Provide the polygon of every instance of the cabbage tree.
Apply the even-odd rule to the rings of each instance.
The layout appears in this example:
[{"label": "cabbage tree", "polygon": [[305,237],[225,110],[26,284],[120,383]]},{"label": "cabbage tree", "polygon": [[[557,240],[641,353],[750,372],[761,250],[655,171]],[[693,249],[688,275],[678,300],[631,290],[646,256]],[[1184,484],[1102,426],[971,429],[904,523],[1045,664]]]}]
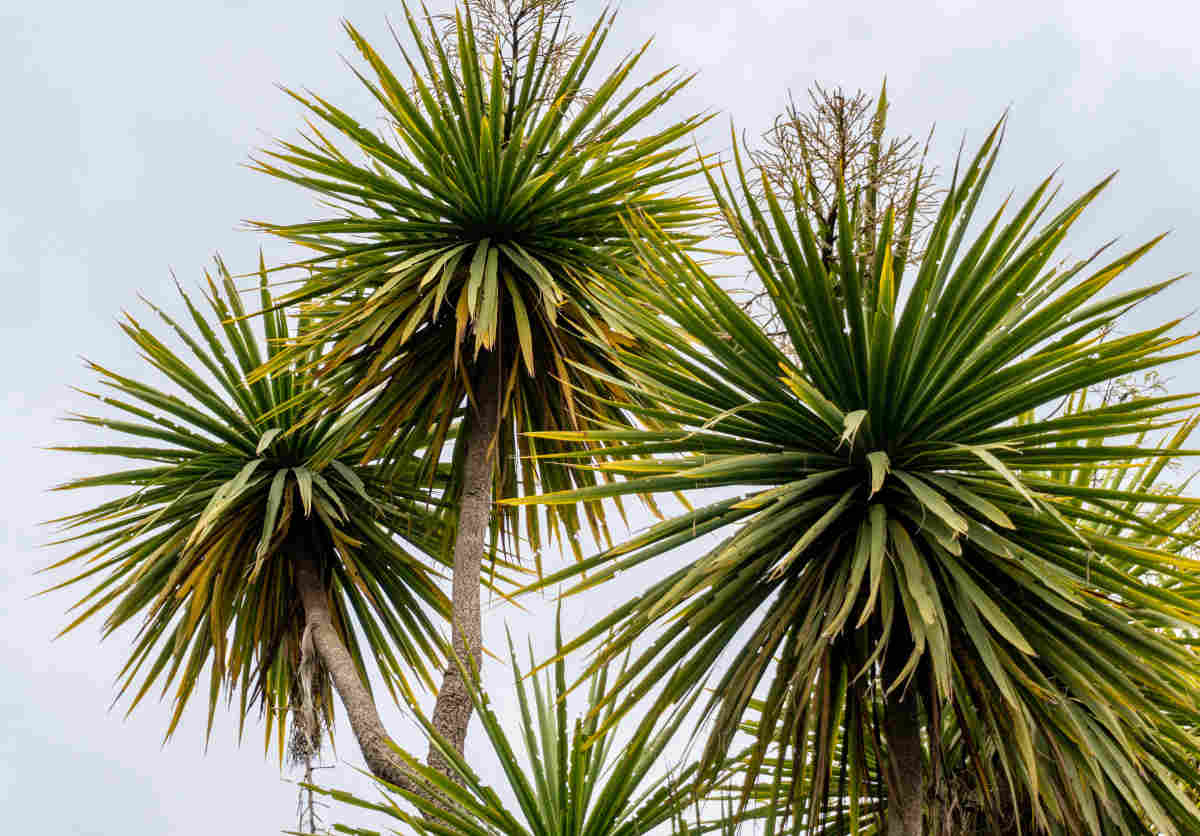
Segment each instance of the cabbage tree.
[{"label": "cabbage tree", "polygon": [[[999,754],[1001,747],[981,719],[950,712],[942,715],[940,728],[925,731],[926,760],[932,773],[927,788],[925,832],[931,836],[956,836],[985,833],[1000,836],[1040,832],[1031,813],[1034,808],[1022,786],[1013,794]],[[1140,541],[1143,548],[1163,549],[1178,553],[1194,551],[1200,531],[1200,506],[1176,505],[1161,500],[1186,490],[1191,480],[1178,478],[1171,459],[1157,453],[1181,450],[1200,422],[1200,415],[1193,415],[1160,440],[1156,454],[1136,466],[1089,464],[1073,470],[1042,472],[1042,476],[1069,484],[1085,484],[1110,490],[1124,486],[1138,493],[1159,494],[1154,502],[1138,502],[1124,509],[1153,524],[1124,532]],[[869,836],[886,832],[887,782],[872,779],[850,787],[847,727],[843,724],[835,736],[832,779],[838,783],[837,799],[816,820],[799,823],[802,832],[827,836]],[[790,744],[776,739],[761,765],[760,777],[750,786],[748,807],[736,814],[732,810],[725,818],[735,823],[760,820],[767,834],[788,832],[796,799],[806,797],[817,775],[810,759],[800,773],[793,773],[793,761],[786,756]],[[1070,395],[1057,411],[1064,416],[1079,415],[1096,406],[1115,404],[1137,392],[1147,393],[1155,386],[1131,380],[1119,380],[1099,393],[1084,391]],[[1110,819],[1103,810],[1103,825],[1109,831],[1153,835],[1156,831],[1126,808]],[[1069,795],[1073,774],[1049,768],[1042,774],[1051,795]],[[741,779],[754,757],[743,757],[733,769],[724,797],[731,802],[741,797]],[[762,700],[751,700],[741,731],[756,740],[761,729],[758,717],[764,707]],[[886,761],[886,741],[880,741],[880,750],[870,745],[866,751],[868,772],[875,774],[874,761]],[[820,730],[809,728],[807,745],[811,747]],[[1121,528],[1123,524],[1099,521],[1101,529]],[[1185,646],[1193,645],[1191,636],[1173,636]],[[1189,593],[1190,583],[1175,588]]]},{"label": "cabbage tree", "polygon": [[[600,289],[630,293],[625,276],[635,259],[624,217],[632,211],[654,218],[664,231],[681,233],[702,215],[700,201],[671,194],[675,183],[696,171],[683,140],[701,119],[655,124],[664,107],[686,82],[665,72],[633,83],[645,47],[622,59],[605,75],[595,68],[613,20],[605,15],[580,41],[570,66],[560,67],[562,27],[540,20],[520,72],[505,72],[505,58],[494,43],[479,43],[469,14],[456,16],[451,51],[430,19],[426,30],[405,8],[410,41],[399,76],[353,26],[345,27],[369,69],[357,75],[381,107],[384,127],[361,122],[317,94],[292,93],[311,114],[311,131],[302,142],[285,142],[255,161],[258,169],[307,189],[322,202],[322,217],[293,224],[260,223],[260,227],[316,253],[292,266],[304,268],[307,279],[280,302],[299,305],[316,324],[263,372],[294,361],[316,345],[329,345],[318,362],[307,365],[326,397],[309,411],[313,420],[354,406],[353,418],[342,425],[347,443],[369,434],[363,458],[404,461],[412,453],[423,455],[426,479],[444,460],[452,462],[446,498],[455,511],[452,647],[461,659],[481,662],[480,575],[489,532],[505,534],[513,551],[524,538],[539,561],[543,524],[532,511],[520,522],[514,509],[493,516],[493,498],[595,484],[593,473],[540,463],[538,454],[560,450],[559,443],[531,441],[523,430],[577,430],[587,417],[625,425],[629,419],[611,400],[620,390],[608,377],[620,375],[608,352],[629,340],[600,302]],[[432,718],[435,729],[461,752],[473,705],[457,666],[447,665]],[[581,526],[573,509],[548,515],[552,528],[562,523],[573,546]],[[592,534],[603,536],[602,520],[588,513]],[[434,748],[432,760],[449,769]]]},{"label": "cabbage tree", "polygon": [[[504,775],[504,797],[488,784],[419,711],[418,717],[434,745],[451,765],[449,777],[400,751],[418,784],[414,787],[385,787],[385,801],[372,802],[343,791],[317,790],[354,807],[382,812],[421,836],[642,836],[672,825],[679,834],[709,832],[709,825],[689,826],[684,814],[704,796],[696,781],[696,763],[671,768],[672,744],[695,702],[695,696],[663,715],[646,715],[628,734],[604,722],[613,708],[601,708],[610,678],[610,665],[600,665],[586,683],[586,711],[572,719],[568,712],[568,680],[561,656],[549,669],[522,671],[509,636],[518,727],[510,732],[499,720],[473,674],[465,678],[491,748]],[[339,825],[339,831],[366,836],[373,832]],[[555,631],[560,650],[562,631]]]},{"label": "cabbage tree", "polygon": [[913,221],[914,204],[888,212],[874,259],[863,267],[850,255],[861,210],[844,190],[839,194],[837,277],[825,272],[810,217],[786,214],[769,184],[755,201],[739,158],[733,184],[713,173],[713,190],[789,334],[787,353],[765,336],[705,270],[646,221],[638,226],[642,277],[660,312],[625,311],[645,348],[619,354],[633,411],[680,425],[680,430],[606,429],[538,436],[600,445],[624,481],[523,501],[576,502],[634,493],[722,489],[725,496],[657,524],[631,541],[547,577],[538,586],[562,583],[588,572],[566,595],[720,531],[725,539],[654,581],[566,646],[566,651],[601,640],[596,665],[650,637],[606,698],[617,705],[610,723],[634,708],[653,713],[691,693],[724,657],[729,660],[707,706],[712,725],[703,760],[706,772],[721,763],[752,700],[763,700],[757,750],[745,773],[749,788],[772,739],[787,740],[795,771],[814,770],[796,814],[814,822],[841,799],[840,786],[863,786],[873,776],[887,785],[889,835],[923,834],[928,740],[950,714],[967,718],[996,744],[995,764],[1011,798],[1028,797],[1035,826],[1053,833],[1100,834],[1115,820],[1170,834],[1198,832],[1200,814],[1182,788],[1198,785],[1196,724],[1200,703],[1195,656],[1171,634],[1200,627],[1192,558],[1144,538],[1169,533],[1144,507],[1194,508],[1196,499],[1156,494],[1138,483],[1098,484],[1049,478],[1097,465],[1116,468],[1191,451],[1160,451],[1136,442],[1137,435],[1173,425],[1196,401],[1187,395],[1143,396],[1062,416],[1051,409],[1071,393],[1190,355],[1175,321],[1105,338],[1123,311],[1162,292],[1172,281],[1120,287],[1117,280],[1155,241],[1106,261],[1105,249],[1077,262],[1055,262],[1061,240],[1107,181],[1054,212],[1049,178],[1021,203],[976,220],[975,211],[998,151],[998,125],[975,157],[956,171],[920,262],[910,271],[890,242]]},{"label": "cabbage tree", "polygon": [[[333,726],[332,689],[337,688],[369,764],[385,763],[390,750],[361,719],[364,711],[376,712],[367,675],[374,671],[394,698],[410,702],[422,688],[436,688],[435,677],[447,654],[439,629],[450,616],[450,603],[437,580],[449,567],[438,560],[446,536],[442,514],[424,492],[399,492],[376,464],[361,462],[369,439],[344,444],[344,426],[354,415],[331,415],[300,425],[300,405],[314,392],[314,380],[289,365],[247,384],[248,375],[282,351],[289,334],[288,316],[274,304],[263,273],[259,301],[268,314],[247,320],[240,294],[222,263],[216,279],[209,276],[204,304],[179,290],[188,315],[181,321],[152,306],[169,335],[166,340],[129,314],[121,325],[153,375],[135,379],[89,361],[103,389],[84,393],[98,402],[98,413],[73,416],[103,435],[96,443],[55,448],[129,463],[61,484],[60,490],[104,489],[112,497],[57,521],[73,550],[49,568],[77,572],[55,586],[84,589],[65,631],[103,615],[103,634],[136,627],[128,661],[119,673],[120,698],[127,697],[130,712],[150,693],[171,697],[175,707],[166,732],[170,737],[197,688],[207,702],[209,733],[221,695],[237,700],[239,735],[250,712],[263,712],[268,746],[274,735],[282,759],[289,711],[297,713],[306,746],[318,746],[322,730]],[[320,454],[335,435],[342,446],[334,458]]]}]

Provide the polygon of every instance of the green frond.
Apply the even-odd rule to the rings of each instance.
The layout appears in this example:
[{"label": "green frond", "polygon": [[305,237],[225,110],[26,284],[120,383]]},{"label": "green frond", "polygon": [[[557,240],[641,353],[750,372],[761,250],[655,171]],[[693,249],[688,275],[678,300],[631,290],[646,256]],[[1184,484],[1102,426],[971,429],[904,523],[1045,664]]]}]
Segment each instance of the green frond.
[{"label": "green frond", "polygon": [[[742,800],[747,772],[760,776],[749,784],[748,805],[739,813],[729,809],[724,819],[734,823],[757,820],[781,833],[798,824],[802,832],[830,836],[885,833],[889,787],[878,764],[887,762],[887,741],[882,729],[876,727],[885,710],[876,691],[866,705],[866,728],[855,709],[848,706],[832,739],[831,771],[823,775],[813,757],[804,761],[800,772],[793,772],[796,762],[788,753],[793,744],[778,729],[768,749],[753,745],[741,755],[725,786],[713,793],[714,798],[736,806]],[[944,710],[926,733],[927,756],[937,790],[930,793],[927,832],[941,836],[964,833],[1070,832],[1062,828],[1038,830],[1027,786],[1011,784],[995,733],[982,716]],[[1129,520],[1142,522],[1146,527],[1127,529],[1104,518],[1082,529],[1089,532],[1121,533],[1146,547],[1178,552],[1194,547],[1200,507],[1171,508],[1173,501],[1187,481],[1162,479],[1170,459],[1155,456],[1140,464],[1086,467],[1074,472],[1046,473],[1047,488],[1051,480],[1100,490],[1123,484],[1143,498],[1127,508]],[[1052,799],[1072,796],[1078,775],[1047,748],[1049,737],[1037,737],[1038,757],[1046,765],[1039,777],[1043,796]],[[818,781],[836,781],[836,797],[811,822],[792,819],[799,799],[810,798]],[[1126,809],[1098,806],[1095,812],[1104,832],[1149,833]],[[759,718],[768,707],[763,700],[751,699],[739,731],[757,743],[763,732]],[[1198,417],[1191,417],[1157,445],[1154,452],[1179,450],[1195,429]],[[1097,408],[1086,390],[1068,398],[1061,416],[1065,421]],[[811,752],[819,745],[820,729],[808,728],[802,746]],[[1179,642],[1184,661],[1190,640],[1150,623],[1150,627]],[[1106,393],[1099,406],[1109,406]]]},{"label": "green frond", "polygon": [[[258,223],[260,228],[314,251],[313,257],[288,266],[308,270],[309,279],[279,302],[301,307],[313,326],[267,363],[263,374],[290,363],[317,344],[330,347],[313,366],[326,396],[311,414],[357,405],[354,418],[320,450],[322,460],[339,453],[346,441],[373,432],[365,458],[402,459],[419,450],[428,472],[443,460],[453,425],[482,385],[485,356],[497,354],[502,371],[495,391],[482,394],[503,400],[495,494],[508,496],[596,484],[596,474],[545,462],[540,455],[564,449],[560,443],[519,436],[524,430],[578,430],[590,419],[625,427],[630,419],[610,401],[619,395],[617,387],[581,369],[618,373],[608,354],[630,339],[600,300],[599,290],[628,294],[625,274],[636,258],[623,219],[630,211],[646,214],[686,243],[694,240],[687,231],[709,210],[702,200],[672,193],[675,184],[699,170],[684,139],[706,116],[694,116],[658,129],[649,126],[688,81],[665,73],[635,83],[645,48],[624,57],[606,77],[592,71],[612,25],[612,15],[603,16],[581,41],[572,63],[561,74],[549,67],[565,34],[543,21],[520,74],[520,89],[505,83],[503,62],[477,41],[470,17],[457,18],[457,47],[449,55],[433,23],[404,10],[412,46],[402,57],[408,70],[398,74],[352,25],[345,29],[368,68],[356,74],[381,107],[388,129],[378,131],[315,94],[291,94],[312,113],[312,134],[258,155],[256,169],[305,188],[337,211],[312,221],[290,224]],[[552,532],[565,525],[566,541],[577,550],[581,524],[573,507],[545,512]],[[542,526],[530,508],[522,531],[540,562]],[[596,538],[608,536],[598,509],[588,508],[587,525]],[[507,508],[499,525],[510,536],[519,530],[517,512]]]},{"label": "green frond", "polygon": [[[664,715],[645,717],[627,740],[605,727],[602,702],[610,676],[609,665],[602,665],[587,681],[587,711],[570,721],[567,708],[568,681],[563,660],[541,673],[522,673],[510,635],[509,643],[520,726],[515,734],[501,726],[487,694],[475,684],[470,685],[472,697],[490,746],[500,765],[514,808],[480,777],[449,743],[438,737],[431,723],[418,712],[418,720],[454,769],[453,781],[405,752],[401,754],[426,791],[387,787],[387,803],[375,804],[345,792],[318,790],[340,802],[381,812],[407,825],[414,833],[471,836],[638,836],[679,820],[684,811],[704,794],[696,784],[696,763],[664,769],[670,746],[696,700],[688,700]],[[412,814],[399,805],[403,800],[417,809]],[[368,832],[339,826],[350,834]],[[475,680],[464,670],[469,683]],[[560,651],[561,633],[556,633]]]},{"label": "green frond", "polygon": [[[1027,800],[1033,824],[1051,833],[1183,833],[1200,829],[1200,814],[1184,790],[1198,786],[1199,669],[1189,644],[1200,626],[1194,559],[1187,554],[1199,499],[1149,490],[1163,461],[1197,453],[1182,446],[1196,398],[1137,397],[1053,415],[1057,403],[1085,389],[1193,354],[1172,323],[1117,337],[1108,332],[1123,311],[1171,283],[1107,291],[1155,241],[1105,263],[1097,256],[1064,266],[1052,262],[1056,249],[1105,182],[1055,213],[1044,183],[1006,220],[1001,212],[968,239],[976,206],[997,153],[999,124],[973,159],[958,169],[914,275],[901,287],[890,246],[890,212],[872,265],[847,257],[827,265],[804,213],[787,218],[768,185],[757,203],[739,156],[734,180],[710,170],[712,189],[787,330],[791,352],[775,346],[703,269],[647,219],[635,221],[640,280],[658,315],[627,305],[622,311],[643,347],[618,354],[634,415],[645,413],[679,431],[579,434],[615,461],[638,459],[619,482],[522,501],[571,502],[626,494],[713,488],[743,492],[660,523],[631,542],[544,578],[536,588],[578,579],[570,594],[712,532],[727,535],[714,549],[654,583],[566,646],[568,651],[605,638],[595,665],[628,651],[653,628],[655,635],[603,700],[611,723],[635,708],[653,714],[692,692],[722,658],[729,661],[706,711],[714,726],[704,754],[705,770],[720,764],[753,700],[763,699],[755,759],[744,775],[743,799],[750,799],[770,740],[783,739],[795,773],[818,770],[791,801],[797,821],[824,821],[844,800],[837,771],[860,783],[879,770],[869,750],[887,694],[914,694],[926,729],[939,729],[948,715],[966,717],[993,749],[971,755],[1009,792]],[[1173,425],[1181,428],[1174,444],[1158,449],[1141,440]],[[857,234],[843,212],[837,218],[843,242]],[[842,731],[852,746],[835,757]]]},{"label": "green frond", "polygon": [[[130,657],[118,677],[130,711],[153,689],[173,700],[176,709],[166,733],[169,738],[207,669],[209,730],[221,695],[238,698],[240,725],[253,705],[265,714],[268,739],[275,724],[281,741],[289,707],[297,694],[304,618],[290,563],[299,549],[314,552],[328,582],[336,628],[359,662],[364,680],[374,670],[397,699],[433,682],[446,657],[439,630],[449,616],[449,602],[438,584],[446,541],[445,515],[435,495],[446,486],[440,475],[431,495],[396,486],[376,463],[364,463],[365,437],[344,445],[336,459],[318,456],[341,426],[333,415],[299,425],[299,415],[318,392],[315,381],[291,363],[247,382],[265,358],[276,355],[288,332],[284,309],[277,308],[261,274],[262,336],[253,333],[229,273],[220,262],[200,306],[180,287],[190,325],[151,305],[152,310],[185,350],[177,352],[131,315],[121,325],[147,364],[170,381],[166,391],[91,363],[103,390],[90,396],[104,406],[103,415],[78,417],[113,437],[117,444],[59,447],[76,453],[139,461],[143,466],[79,478],[58,489],[107,488],[118,496],[55,521],[74,551],[52,565],[56,572],[75,566],[78,573],[55,585],[87,588],[64,632],[103,613],[104,635],[136,625]],[[323,676],[315,687],[326,717],[331,717],[330,683]],[[417,461],[402,465],[415,473]]]}]

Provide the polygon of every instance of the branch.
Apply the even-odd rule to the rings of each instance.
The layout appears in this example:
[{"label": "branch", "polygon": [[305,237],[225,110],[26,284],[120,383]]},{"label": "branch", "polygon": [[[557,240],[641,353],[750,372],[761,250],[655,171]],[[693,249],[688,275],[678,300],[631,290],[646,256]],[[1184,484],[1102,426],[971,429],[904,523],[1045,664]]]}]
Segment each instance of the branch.
[{"label": "branch", "polygon": [[412,775],[396,752],[382,723],[373,699],[361,678],[353,659],[334,628],[329,610],[328,593],[315,561],[307,549],[299,549],[295,561],[296,584],[304,607],[306,627],[310,631],[314,645],[337,690],[368,768],[373,775],[397,787],[423,795],[428,795],[428,789]]}]

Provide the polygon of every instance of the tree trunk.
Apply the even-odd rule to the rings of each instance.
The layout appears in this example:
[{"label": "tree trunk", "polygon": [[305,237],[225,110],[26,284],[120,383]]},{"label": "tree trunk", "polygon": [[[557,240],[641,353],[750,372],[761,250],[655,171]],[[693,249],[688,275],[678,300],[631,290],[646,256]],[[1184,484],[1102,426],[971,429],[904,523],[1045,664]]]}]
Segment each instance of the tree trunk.
[{"label": "tree trunk", "polygon": [[399,756],[393,751],[371,695],[360,676],[353,659],[334,628],[329,608],[329,593],[309,543],[295,542],[292,555],[296,583],[304,609],[306,626],[310,633],[314,646],[338,693],[369,770],[377,777],[402,788],[415,791],[419,790]]},{"label": "tree trunk", "polygon": [[924,763],[922,747],[920,717],[915,692],[901,687],[886,697],[884,724],[888,752],[889,766],[893,775],[892,792],[888,805],[887,836],[923,836],[922,824],[924,800],[923,791]]},{"label": "tree trunk", "polygon": [[[502,376],[499,351],[493,350],[482,357],[483,373],[476,383],[474,409],[468,412],[463,480],[453,558],[452,603],[452,648],[460,663],[469,670],[479,671],[482,659],[481,604],[481,566],[491,519],[493,478],[492,454],[499,426]],[[452,658],[447,665],[432,717],[432,725],[461,755],[473,709],[471,698],[457,663]],[[431,744],[427,763],[448,776],[455,777],[446,759]]]}]

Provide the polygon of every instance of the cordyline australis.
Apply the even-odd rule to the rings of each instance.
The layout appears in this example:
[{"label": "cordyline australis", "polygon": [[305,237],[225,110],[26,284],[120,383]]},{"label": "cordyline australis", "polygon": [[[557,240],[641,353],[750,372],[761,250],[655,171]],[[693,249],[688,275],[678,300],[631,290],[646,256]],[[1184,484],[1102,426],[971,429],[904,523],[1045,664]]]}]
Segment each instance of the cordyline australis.
[{"label": "cordyline australis", "polygon": [[[562,22],[537,21],[518,73],[488,44],[478,44],[470,16],[457,16],[450,51],[430,18],[425,29],[404,9],[413,44],[401,53],[409,72],[404,83],[351,25],[345,28],[370,69],[357,75],[383,108],[387,129],[369,128],[318,95],[293,94],[312,113],[311,134],[262,153],[255,168],[307,188],[338,211],[328,218],[297,224],[255,224],[318,254],[277,269],[302,268],[307,276],[299,289],[261,301],[271,348],[260,357],[234,297],[222,322],[241,365],[230,368],[216,347],[212,367],[233,400],[267,389],[274,399],[239,417],[253,441],[215,508],[180,519],[182,541],[190,549],[234,499],[263,492],[261,507],[337,531],[338,518],[316,502],[344,469],[367,468],[377,480],[380,506],[415,503],[420,550],[453,570],[450,601],[431,584],[405,605],[425,604],[452,621],[451,651],[477,668],[481,659],[480,588],[500,579],[523,538],[539,563],[545,529],[574,544],[584,520],[595,537],[608,537],[603,517],[592,510],[493,514],[493,499],[523,496],[540,484],[554,490],[598,484],[592,472],[539,463],[538,455],[565,448],[521,435],[532,429],[579,429],[585,417],[627,425],[616,384],[583,373],[592,369],[621,379],[608,351],[637,342],[609,316],[599,292],[623,292],[635,257],[622,217],[632,211],[648,214],[686,243],[696,240],[687,232],[708,210],[703,201],[669,191],[698,170],[682,140],[706,117],[692,117],[658,130],[638,133],[688,81],[667,72],[633,83],[644,46],[602,77],[593,70],[614,18],[607,14],[594,25],[564,67]],[[281,701],[308,639],[337,686],[371,771],[396,784],[408,774],[378,717],[341,591],[353,588],[372,599],[371,578],[330,576],[331,566],[351,566],[363,543],[357,536],[288,539],[290,559],[270,574],[258,557],[189,582],[187,551],[164,554],[137,544],[133,564],[170,566],[160,578],[165,619],[201,580],[238,592],[249,582],[273,608],[269,617],[252,609],[207,613],[200,599],[153,671],[180,659],[192,630],[203,644],[223,647],[223,627],[243,611],[253,640],[236,658],[250,677],[273,683],[269,698]],[[396,607],[363,628],[391,683],[411,674],[430,685],[425,662],[443,668],[432,724],[460,753],[473,707],[465,682],[434,634],[437,620]],[[306,445],[278,480],[254,458],[269,429],[275,446]],[[217,414],[199,429],[234,443],[237,432],[216,426],[234,416],[188,378],[183,387]],[[140,594],[118,605],[122,621],[151,603]],[[79,522],[104,544],[106,520],[96,516]],[[298,310],[303,327],[289,334],[282,330],[285,312]],[[182,670],[191,683],[207,655],[200,650]],[[400,659],[382,641],[391,633],[404,636]],[[445,773],[449,765],[434,746],[429,761]],[[409,631],[420,631],[424,644],[407,649]],[[257,669],[246,654],[263,641]],[[340,562],[319,557],[323,547],[335,548]],[[211,706],[225,671],[214,673]],[[399,695],[416,699],[405,677]],[[155,493],[176,512],[176,497]],[[501,571],[481,572],[486,557]],[[235,538],[232,525],[212,536]],[[424,584],[428,569],[411,569]],[[117,599],[101,596],[96,610]]]},{"label": "cordyline australis", "polygon": [[[1194,635],[1200,621],[1192,558],[1146,537],[1171,536],[1162,523],[1190,513],[1198,500],[1154,491],[1148,482],[1102,485],[1053,477],[1103,466],[1119,469],[1195,451],[1147,448],[1131,438],[1180,423],[1195,396],[1145,396],[1056,416],[1048,408],[1081,389],[1191,355],[1171,332],[1177,321],[1120,337],[1106,336],[1121,312],[1167,288],[1169,281],[1100,296],[1154,241],[1097,268],[1102,251],[1077,263],[1050,267],[1056,247],[1106,181],[1057,213],[1049,213],[1049,179],[1006,219],[1005,206],[966,237],[999,146],[999,124],[972,161],[957,169],[910,285],[892,242],[913,221],[914,205],[886,220],[872,257],[854,255],[859,202],[840,190],[835,277],[827,273],[807,214],[786,215],[768,182],[757,199],[738,155],[734,183],[710,173],[712,189],[787,330],[788,352],[773,343],[694,261],[647,219],[636,226],[644,298],[656,300],[657,315],[629,306],[624,317],[643,347],[618,353],[634,417],[646,410],[679,430],[548,432],[535,437],[592,444],[582,456],[612,459],[595,467],[624,480],[516,502],[573,503],[635,493],[750,486],[752,490],[667,519],[631,541],[542,579],[537,589],[590,573],[584,587],[719,530],[727,539],[617,608],[565,647],[565,653],[602,638],[594,666],[655,635],[605,697],[613,724],[631,709],[655,712],[695,689],[725,652],[737,648],[704,713],[712,722],[701,773],[718,769],[752,700],[761,698],[755,755],[746,765],[743,798],[750,797],[771,740],[781,740],[795,775],[814,770],[788,794],[796,821],[819,821],[872,780],[886,782],[888,834],[922,834],[927,739],[952,714],[969,734],[973,767],[1005,779],[980,799],[1000,813],[1019,794],[1037,828],[1056,833],[1191,833],[1200,827],[1200,815],[1183,789],[1198,786],[1195,731],[1200,712],[1196,657],[1174,634]],[[847,810],[845,821],[858,828],[861,810]]]},{"label": "cordyline australis", "polygon": [[[334,414],[300,425],[298,405],[314,388],[315,380],[286,366],[246,386],[245,377],[280,351],[289,335],[287,317],[274,306],[262,272],[262,337],[254,333],[228,271],[218,262],[219,281],[207,281],[207,313],[180,289],[192,328],[153,306],[152,310],[187,350],[178,354],[131,315],[121,325],[148,364],[172,384],[162,389],[90,363],[108,392],[89,393],[119,417],[80,415],[72,418],[121,437],[117,444],[60,447],[68,451],[138,460],[139,467],[74,480],[60,489],[119,488],[127,493],[62,519],[64,542],[82,541],[82,547],[50,568],[86,562],[88,568],[53,588],[91,584],[69,629],[107,609],[105,634],[143,618],[121,678],[120,696],[131,693],[130,711],[160,682],[164,696],[173,685],[175,709],[166,733],[170,737],[208,665],[208,732],[222,691],[238,695],[239,734],[251,708],[265,712],[268,747],[275,729],[282,758],[288,710],[295,711],[308,748],[319,747],[321,730],[332,725],[331,683],[340,690],[356,732],[369,732],[352,707],[373,704],[365,686],[372,668],[392,695],[412,700],[419,685],[428,686],[448,655],[437,628],[451,615],[450,602],[436,583],[445,522],[425,492],[398,490],[377,465],[360,462],[369,440],[363,436],[330,459],[318,454],[351,416]],[[415,473],[417,460],[394,465]]]},{"label": "cordyline australis", "polygon": [[[340,216],[305,223],[258,226],[319,253],[294,265],[313,271],[310,280],[283,299],[320,323],[274,362],[276,368],[317,342],[331,346],[313,371],[325,396],[309,413],[314,416],[362,403],[346,432],[373,435],[365,459],[402,460],[419,449],[431,474],[452,444],[446,498],[453,509],[453,651],[461,658],[481,662],[480,575],[490,529],[492,553],[505,537],[516,550],[517,514],[492,515],[493,498],[517,497],[540,484],[555,489],[596,484],[590,472],[537,464],[547,445],[528,442],[523,430],[581,427],[578,400],[587,396],[592,419],[628,423],[620,405],[606,405],[616,387],[583,371],[618,372],[607,356],[612,346],[628,341],[599,302],[599,288],[622,288],[634,254],[622,217],[631,211],[647,213],[666,229],[686,229],[702,216],[704,206],[694,198],[671,196],[662,190],[695,172],[695,164],[678,162],[686,147],[678,142],[702,120],[694,117],[637,139],[634,132],[680,90],[687,79],[665,82],[665,72],[637,86],[626,85],[645,48],[622,60],[606,78],[588,80],[613,18],[598,20],[564,72],[553,72],[559,30],[538,26],[522,73],[506,72],[497,46],[489,64],[468,16],[456,18],[455,65],[429,21],[429,38],[405,9],[418,59],[403,53],[412,77],[405,86],[353,26],[345,27],[374,75],[359,76],[385,110],[393,135],[381,136],[319,97],[295,95],[317,119],[307,146],[286,142],[257,161],[258,169],[302,186],[344,210]],[[461,752],[473,705],[457,666],[447,664],[432,718],[433,726]],[[549,525],[561,523],[574,543],[580,520],[569,510],[550,515]],[[541,548],[541,525],[530,512],[523,531],[536,556]],[[329,137],[355,145],[366,162],[351,162]],[[603,520],[589,511],[592,533],[603,537]],[[446,769],[441,753],[431,747],[430,762]]]},{"label": "cordyline australis", "polygon": [[[611,674],[623,673],[604,664],[588,679],[586,711],[570,721],[567,708],[568,680],[562,657],[543,673],[521,671],[510,636],[509,645],[519,723],[516,734],[508,732],[493,710],[488,695],[468,671],[466,681],[490,748],[502,769],[506,790],[517,802],[514,806],[496,792],[418,711],[419,719],[431,741],[451,763],[451,779],[405,754],[406,761],[428,786],[436,786],[451,803],[446,805],[404,788],[390,788],[382,803],[356,797],[352,793],[315,789],[346,804],[384,814],[423,836],[452,833],[456,836],[529,836],[533,834],[568,834],[582,836],[638,836],[659,832],[669,823],[677,836],[711,831],[711,827],[693,830],[683,815],[702,790],[696,785],[696,763],[664,771],[663,763],[698,694],[663,715],[646,715],[628,737],[603,723],[605,711],[599,708]],[[339,825],[340,831],[368,836],[372,831]],[[407,812],[397,804],[400,799],[411,803],[419,815]],[[555,631],[556,645],[562,647],[561,628]]]},{"label": "cordyline australis", "polygon": [[[254,167],[316,193],[330,215],[300,224],[256,224],[315,253],[279,268],[304,271],[299,287],[273,297],[260,264],[261,326],[253,326],[223,265],[207,287],[209,316],[183,296],[194,330],[159,312],[187,352],[177,354],[131,317],[122,327],[178,395],[92,365],[115,395],[96,395],[120,417],[79,417],[126,442],[66,449],[140,460],[139,467],[76,480],[63,487],[125,488],[125,495],[60,520],[86,568],[60,586],[90,584],[72,626],[107,610],[107,632],[144,616],[121,681],[134,706],[157,684],[176,689],[171,735],[207,664],[209,729],[220,694],[239,694],[239,719],[258,705],[282,746],[287,712],[310,744],[329,726],[336,688],[370,770],[419,809],[418,829],[472,828],[471,809],[505,832],[586,832],[603,819],[565,772],[612,802],[629,834],[653,820],[693,833],[677,814],[713,786],[730,806],[724,822],[697,823],[695,833],[762,818],[769,832],[920,834],[944,826],[948,782],[962,779],[985,826],[1076,836],[1198,832],[1200,678],[1192,645],[1200,623],[1191,527],[1198,501],[1158,485],[1166,460],[1184,455],[1194,397],[1148,393],[1093,405],[1080,392],[1189,355],[1171,323],[1115,337],[1117,317],[1172,282],[1105,293],[1154,241],[1112,261],[1051,262],[1072,225],[1108,181],[1055,212],[1050,179],[1010,213],[974,219],[999,147],[1000,125],[953,178],[918,255],[910,247],[921,191],[879,215],[879,194],[835,184],[836,210],[814,219],[797,183],[788,197],[734,154],[734,176],[685,160],[683,140],[705,117],[646,128],[688,80],[665,73],[632,84],[644,47],[599,78],[593,68],[614,20],[607,14],[575,42],[560,18],[521,29],[532,41],[507,55],[478,39],[470,16],[456,15],[450,33],[405,11],[411,43],[403,82],[352,26],[345,27],[369,68],[358,75],[383,109],[388,129],[373,130],[316,94],[291,94],[311,112],[310,134],[261,154]],[[569,595],[721,530],[727,538],[557,647],[553,701],[535,695],[538,733],[523,702],[522,726],[537,786],[526,781],[479,685],[481,588],[510,588],[528,550],[540,577],[527,591],[573,580]],[[689,254],[713,205],[735,235],[783,329],[765,334]],[[599,500],[699,489],[739,490],[611,547]],[[419,685],[437,689],[426,766],[393,744],[367,684],[372,668],[395,698],[417,705]],[[633,796],[725,653],[734,650],[702,712],[711,729],[697,764]],[[461,757],[468,723],[476,710],[523,807],[507,812]],[[588,713],[566,735],[564,655],[594,643]],[[636,706],[644,715],[614,784],[595,771],[616,727]],[[545,577],[540,550],[555,538],[576,550],[575,565]],[[670,191],[703,170],[714,202]],[[576,539],[585,528],[608,548],[584,561]],[[453,572],[450,598],[436,584],[443,569]],[[754,742],[731,755],[739,729]],[[1173,430],[1159,448],[1143,439]]]}]

